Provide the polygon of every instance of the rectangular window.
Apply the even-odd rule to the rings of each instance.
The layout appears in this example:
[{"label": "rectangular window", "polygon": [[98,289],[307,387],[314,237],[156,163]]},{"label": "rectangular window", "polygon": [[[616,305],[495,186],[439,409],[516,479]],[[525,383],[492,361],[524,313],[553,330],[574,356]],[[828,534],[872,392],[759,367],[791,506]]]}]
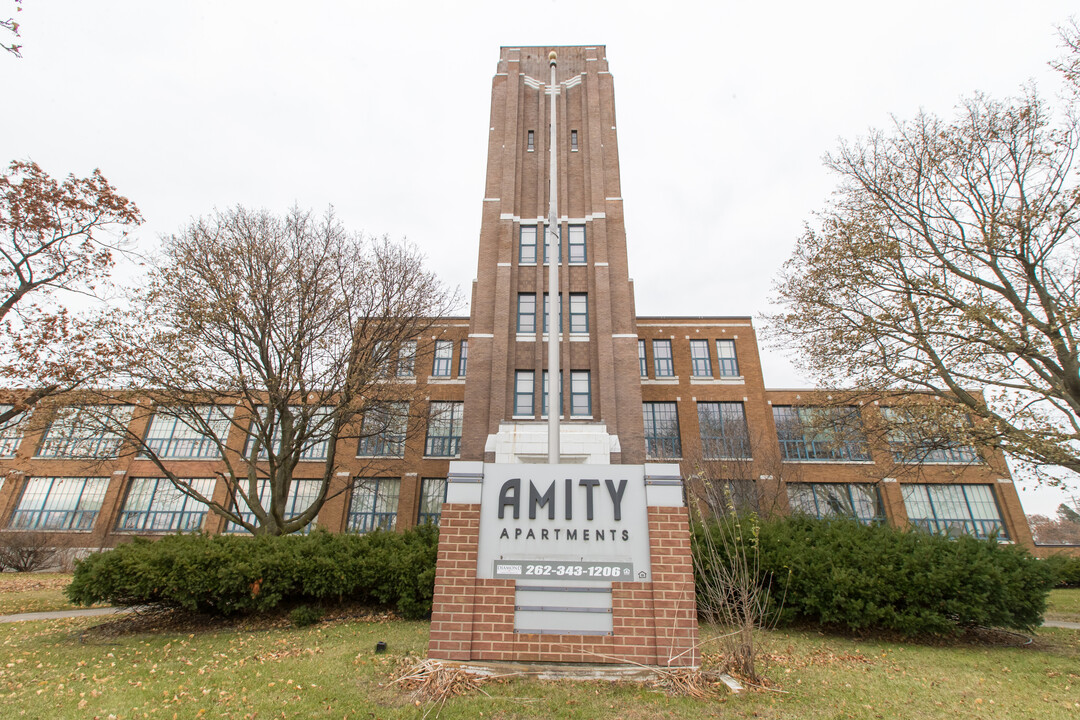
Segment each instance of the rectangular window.
[{"label": "rectangular window", "polygon": [[720,377],[737,377],[740,375],[734,340],[717,340],[716,342],[719,373]]},{"label": "rectangular window", "polygon": [[638,343],[639,369],[641,377],[647,377],[646,341],[639,338]]},{"label": "rectangular window", "polygon": [[[14,457],[23,437],[24,422],[27,417],[24,412],[16,415],[0,426],[0,457]],[[0,404],[0,413],[12,410],[14,406]]]},{"label": "rectangular window", "polygon": [[416,341],[412,340],[402,341],[399,351],[398,363],[396,373],[398,377],[413,377],[415,373],[415,359],[417,347]]},{"label": "rectangular window", "polygon": [[234,408],[207,405],[187,407],[159,407],[155,412],[144,443],[159,459],[183,460],[188,459],[215,459],[221,457],[220,448],[226,445],[231,425],[231,419]]},{"label": "rectangular window", "polygon": [[101,507],[109,481],[108,477],[35,477],[29,478],[11,519],[9,527],[16,530],[91,531]]},{"label": "rectangular window", "polygon": [[701,490],[710,512],[714,517],[727,516],[733,513],[737,515],[744,515],[751,512],[759,512],[760,507],[756,483],[752,480],[744,480],[740,479],[728,480],[705,478],[701,480]]},{"label": "rectangular window", "polygon": [[578,132],[575,128],[575,130],[571,130],[571,151],[576,153],[579,149],[578,140]]},{"label": "rectangular window", "polygon": [[432,375],[436,377],[449,377],[451,373],[453,346],[452,341],[441,341],[436,341],[434,354]]},{"label": "rectangular window", "polygon": [[882,415],[888,424],[887,437],[897,463],[971,463],[978,462],[978,455],[973,447],[950,441],[948,437],[950,433],[944,430],[931,419],[920,415],[910,408],[881,408]]},{"label": "rectangular window", "polygon": [[[549,254],[551,242],[551,233],[547,232],[548,225],[546,224],[543,226],[545,231],[543,241],[543,261],[545,265],[549,263]],[[558,243],[557,262],[562,264],[562,238],[561,225],[557,229],[558,234],[557,245]]]},{"label": "rectangular window", "polygon": [[[548,320],[550,313],[549,293],[543,293],[543,333],[548,333]],[[564,326],[563,325],[562,305],[561,300],[561,293],[558,297],[558,314],[557,321],[560,334]]]},{"label": "rectangular window", "polygon": [[712,377],[712,370],[709,349],[709,344],[707,340],[690,340],[690,349],[692,364],[692,375],[696,377]]},{"label": "rectangular window", "polygon": [[671,340],[653,339],[654,373],[655,377],[670,377],[674,376],[672,348]]},{"label": "rectangular window", "polygon": [[[546,417],[548,414],[549,375],[550,373],[545,369],[542,373],[542,416]],[[563,376],[562,370],[560,370],[559,391],[559,403],[560,407],[559,412],[560,417],[564,416],[565,411],[564,400],[564,393],[562,380]]]},{"label": "rectangular window", "polygon": [[346,532],[365,533],[378,529],[387,530],[395,530],[401,482],[399,478],[362,478],[357,480],[352,495],[347,521]]},{"label": "rectangular window", "polygon": [[884,521],[884,513],[878,489],[874,485],[857,483],[787,483],[787,489],[790,506],[793,513],[804,513],[818,518],[835,517],[846,517],[853,518],[864,524]]},{"label": "rectangular window", "polygon": [[[323,407],[314,408],[297,406],[290,406],[289,410],[295,438],[297,433],[303,433],[304,441],[293,441],[294,448],[299,442],[300,452],[299,461],[325,461],[328,456],[329,441],[328,436],[332,427],[331,408]],[[258,418],[252,419],[244,449],[244,458],[252,460],[255,449],[256,439],[259,444],[258,460],[267,460],[270,456],[265,444],[269,435],[272,454],[276,457],[281,455],[282,423],[283,419],[280,413],[275,412],[268,422],[267,408],[261,405],[258,409]]]},{"label": "rectangular window", "polygon": [[445,502],[447,491],[447,478],[423,478],[421,482],[421,489],[420,504],[417,521],[419,525],[428,523],[438,525],[440,518],[442,506]]},{"label": "rectangular window", "polygon": [[535,293],[518,293],[518,300],[517,323],[517,332],[531,334],[536,332],[536,297]]},{"label": "rectangular window", "polygon": [[460,343],[458,373],[458,377],[461,378],[466,377],[468,352],[468,341],[463,339]]},{"label": "rectangular window", "polygon": [[569,297],[570,315],[569,319],[570,323],[569,331],[572,333],[588,333],[589,329],[588,316],[588,302],[586,293],[571,293]]},{"label": "rectangular window", "polygon": [[519,264],[531,265],[535,265],[537,260],[537,225],[521,225],[519,237]]},{"label": "rectangular window", "polygon": [[586,240],[586,229],[584,225],[568,225],[568,258],[570,263],[584,263],[587,261]]},{"label": "rectangular window", "polygon": [[701,441],[704,457],[708,459],[735,458],[751,458],[751,452],[748,434],[748,429],[743,402],[699,402],[697,406]]},{"label": "rectangular window", "polygon": [[643,406],[644,414],[644,431],[647,457],[651,459],[676,459],[681,457],[681,442],[676,402],[644,402]]},{"label": "rectangular window", "polygon": [[571,387],[571,406],[570,411],[571,417],[588,417],[592,415],[591,398],[590,371],[584,370],[582,371],[571,371],[570,375]]},{"label": "rectangular window", "polygon": [[966,534],[985,539],[996,534],[1000,539],[1009,539],[990,485],[926,484],[903,484],[902,489],[906,513],[910,522],[914,525],[930,532],[954,536]]},{"label": "rectangular window", "polygon": [[[283,515],[286,522],[300,515],[310,507],[318,496],[322,480],[316,479],[293,479],[290,485]],[[234,512],[249,524],[257,524],[255,513],[250,508],[247,502],[237,493],[234,498]],[[271,502],[271,485],[268,479],[258,479],[257,490],[259,504],[265,510],[269,510]],[[224,532],[229,533],[247,532],[244,527],[231,521],[226,524]],[[317,518],[297,533],[306,535],[316,524]],[[242,483],[246,493],[246,483]]]},{"label": "rectangular window", "polygon": [[857,461],[869,461],[871,456],[864,436],[858,407],[836,408],[774,406],[773,412],[783,459],[788,460]]},{"label": "rectangular window", "polygon": [[432,402],[430,406],[428,427],[425,450],[425,455],[433,457],[456,457],[460,452],[460,445],[462,433],[463,402]]},{"label": "rectangular window", "polygon": [[532,153],[535,149],[535,139],[534,130],[527,130],[527,151]]},{"label": "rectangular window", "polygon": [[513,416],[518,417],[533,417],[535,413],[534,398],[534,371],[527,371],[517,370],[515,374],[515,383]]},{"label": "rectangular window", "polygon": [[133,413],[133,407],[128,405],[88,405],[84,406],[70,406],[59,408],[45,435],[38,454],[41,457],[95,458],[116,456],[122,443],[124,430]]},{"label": "rectangular window", "polygon": [[396,402],[372,409],[365,413],[362,423],[357,455],[361,457],[402,457],[404,453],[408,421],[408,403]]},{"label": "rectangular window", "polygon": [[[180,532],[197,531],[201,529],[208,510],[207,506],[181,491],[168,478],[134,478],[131,482],[117,525],[117,531]],[[180,481],[202,496],[209,499],[213,492],[215,482],[213,478],[181,478]]]}]

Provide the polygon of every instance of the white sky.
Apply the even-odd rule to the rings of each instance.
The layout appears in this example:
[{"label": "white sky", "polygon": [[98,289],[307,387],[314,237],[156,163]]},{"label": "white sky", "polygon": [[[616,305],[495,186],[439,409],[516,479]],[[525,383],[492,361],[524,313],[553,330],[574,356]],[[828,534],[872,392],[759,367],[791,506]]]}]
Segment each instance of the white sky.
[{"label": "white sky", "polygon": [[[443,279],[467,295],[475,270],[483,188],[491,80],[502,45],[605,44],[615,83],[626,226],[639,315],[759,315],[768,311],[772,280],[812,212],[822,207],[835,183],[820,161],[838,142],[923,109],[948,116],[961,97],[978,91],[1005,97],[1029,79],[1051,96],[1058,84],[1045,62],[1060,53],[1055,27],[1077,12],[1074,2],[1054,0],[910,0],[904,3],[836,2],[497,2],[252,1],[26,0],[20,20],[24,59],[0,57],[0,162],[31,158],[53,175],[86,174],[96,167],[139,206],[147,221],[137,232],[142,249],[211,209],[239,204],[282,212],[294,203],[320,209],[332,204],[348,228],[409,239],[422,247]],[[807,386],[780,349],[761,347],[769,387]],[[1051,513],[1064,496],[1045,489],[1022,492],[1027,512]],[[0,16],[15,12],[11,0],[0,0]]]}]

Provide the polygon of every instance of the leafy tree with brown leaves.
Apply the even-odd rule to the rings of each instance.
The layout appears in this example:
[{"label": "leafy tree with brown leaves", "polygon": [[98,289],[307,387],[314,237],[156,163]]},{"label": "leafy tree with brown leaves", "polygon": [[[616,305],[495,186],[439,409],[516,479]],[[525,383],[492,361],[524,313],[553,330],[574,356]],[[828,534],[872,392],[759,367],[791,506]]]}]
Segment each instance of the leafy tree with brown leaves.
[{"label": "leafy tree with brown leaves", "polygon": [[[308,527],[328,498],[345,491],[349,484],[336,476],[338,444],[393,428],[416,429],[415,413],[422,408],[414,382],[398,380],[397,363],[448,311],[456,299],[424,264],[423,257],[410,245],[348,233],[330,211],[321,218],[295,208],[284,217],[239,207],[198,220],[167,240],[146,291],[140,293],[125,342],[131,362],[130,387],[138,396],[154,398],[154,408],[139,405],[135,413],[171,418],[216,447],[226,469],[218,475],[228,489],[224,503],[185,477],[144,438],[119,427],[138,451],[150,458],[178,489],[253,534],[287,534]],[[287,504],[298,465],[315,457],[323,463],[315,492],[291,512]],[[233,427],[249,438],[243,447],[229,447],[226,442]]]},{"label": "leafy tree with brown leaves", "polygon": [[[60,183],[32,162],[14,161],[0,177],[0,383],[22,389],[13,408],[0,412],[0,425],[23,412],[43,398],[73,389],[85,383],[110,375],[118,357],[106,331],[110,314],[99,301],[109,285],[116,252],[125,249],[124,229],[143,221],[135,204],[119,194],[97,169],[86,179],[70,175]],[[67,305],[89,305],[88,313],[72,313]]]},{"label": "leafy tree with brown leaves", "polygon": [[[16,38],[20,37],[19,29],[20,24],[12,17],[5,20],[0,20],[0,29],[5,30],[12,33]],[[0,42],[0,48],[18,57],[22,57],[20,44]],[[22,12],[21,4],[23,0],[14,0],[16,6],[16,12]]]},{"label": "leafy tree with brown leaves", "polygon": [[860,388],[854,393],[866,399],[887,396],[893,406],[911,405],[954,446],[986,443],[1040,470],[1058,466],[1080,473],[1080,189],[1076,168],[1080,123],[1071,101],[1056,110],[1029,87],[1018,97],[1000,101],[981,96],[965,101],[952,121],[924,113],[853,143],[843,143],[825,162],[841,181],[832,202],[803,233],[778,282],[778,294],[787,311],[773,319],[774,337],[795,341],[803,366],[824,385]]}]

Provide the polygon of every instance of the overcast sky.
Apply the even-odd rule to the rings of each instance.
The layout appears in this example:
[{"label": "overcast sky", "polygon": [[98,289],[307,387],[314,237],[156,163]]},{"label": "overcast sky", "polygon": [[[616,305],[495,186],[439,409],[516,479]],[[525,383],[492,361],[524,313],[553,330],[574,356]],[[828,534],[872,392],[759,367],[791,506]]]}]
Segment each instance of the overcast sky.
[{"label": "overcast sky", "polygon": [[[238,204],[282,212],[293,204],[320,209],[332,204],[348,228],[406,238],[421,246],[445,281],[467,294],[476,269],[491,84],[501,45],[605,45],[615,83],[621,167],[631,270],[639,315],[754,315],[768,313],[771,283],[806,221],[825,203],[835,183],[820,161],[843,138],[851,139],[922,109],[949,116],[961,98],[977,91],[1006,97],[1030,80],[1051,96],[1059,86],[1045,62],[1060,53],[1055,27],[1077,12],[1073,1],[746,2],[396,2],[187,0],[25,0],[22,22],[23,60],[0,56],[0,162],[31,158],[53,175],[86,174],[96,167],[139,206],[147,220],[137,233],[144,250],[193,217]],[[807,386],[781,349],[762,346],[766,380],[770,387]],[[1046,491],[1022,493],[1028,512],[1052,512],[1062,496]],[[12,0],[0,0],[0,16],[14,14]]]}]

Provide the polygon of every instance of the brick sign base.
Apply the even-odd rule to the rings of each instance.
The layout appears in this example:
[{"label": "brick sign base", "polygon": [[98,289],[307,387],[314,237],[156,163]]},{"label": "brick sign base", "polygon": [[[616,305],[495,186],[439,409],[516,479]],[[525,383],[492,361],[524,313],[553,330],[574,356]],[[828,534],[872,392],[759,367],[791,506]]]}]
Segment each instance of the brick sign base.
[{"label": "brick sign base", "polygon": [[597,663],[635,663],[668,667],[695,667],[699,665],[697,621],[687,508],[683,507],[647,507],[652,569],[652,582],[612,582],[613,633],[609,635],[533,634],[514,632],[515,580],[477,578],[477,554],[480,518],[480,504],[447,503],[442,509],[433,613],[428,654],[431,658],[456,661],[495,661]]}]

